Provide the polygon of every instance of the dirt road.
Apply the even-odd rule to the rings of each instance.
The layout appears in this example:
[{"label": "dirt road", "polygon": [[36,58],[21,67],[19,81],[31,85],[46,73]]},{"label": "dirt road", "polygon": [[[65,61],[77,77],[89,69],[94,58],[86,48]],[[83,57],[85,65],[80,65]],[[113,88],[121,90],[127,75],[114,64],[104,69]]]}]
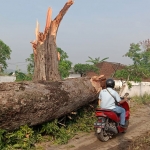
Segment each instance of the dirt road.
[{"label": "dirt road", "polygon": [[146,106],[140,106],[142,107],[135,109],[138,110],[133,112],[135,113],[131,113],[130,122],[130,124],[127,133],[122,133],[118,135],[114,138],[112,139],[107,142],[102,142],[98,140],[94,134],[94,132],[87,134],[83,134],[75,136],[72,140],[70,140],[68,144],[60,146],[45,148],[45,150],[127,150],[128,145],[130,144],[132,140],[141,135],[147,131],[150,131],[150,108]]}]

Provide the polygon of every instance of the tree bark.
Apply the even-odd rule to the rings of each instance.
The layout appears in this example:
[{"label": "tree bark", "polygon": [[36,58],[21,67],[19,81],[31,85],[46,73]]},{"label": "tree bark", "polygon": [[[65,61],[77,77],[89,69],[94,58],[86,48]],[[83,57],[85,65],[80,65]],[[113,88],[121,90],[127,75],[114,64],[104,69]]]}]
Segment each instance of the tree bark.
[{"label": "tree bark", "polygon": [[100,91],[101,87],[100,83],[95,84],[94,80],[90,80],[89,78],[77,78],[73,79],[68,79],[63,81],[59,81],[52,82],[48,81],[30,82],[3,83],[0,84],[0,128],[8,130],[13,130],[18,128],[22,125],[26,124],[30,126],[40,124],[65,115],[91,102],[96,99],[97,99],[98,95],[98,91]]},{"label": "tree bark", "polygon": [[56,40],[57,31],[61,21],[69,8],[73,3],[73,0],[68,0],[68,1],[59,13],[56,18],[52,21],[51,18],[52,14],[52,10],[53,9],[49,8],[47,14],[46,26],[44,32],[45,33],[39,32],[39,25],[37,22],[36,33],[36,40],[30,43],[32,43],[32,44],[34,56],[34,73],[33,80],[35,81],[42,80],[55,81],[60,80],[60,74],[58,70],[58,61],[59,61],[57,49]]}]

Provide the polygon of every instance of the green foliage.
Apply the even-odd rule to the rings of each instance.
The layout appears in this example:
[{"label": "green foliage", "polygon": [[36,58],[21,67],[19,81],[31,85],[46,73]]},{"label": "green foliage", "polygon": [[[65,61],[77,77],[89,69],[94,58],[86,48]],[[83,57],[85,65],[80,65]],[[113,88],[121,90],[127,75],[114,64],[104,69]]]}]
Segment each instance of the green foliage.
[{"label": "green foliage", "polygon": [[62,78],[65,78],[69,76],[69,71],[71,68],[72,62],[68,60],[67,61],[68,56],[66,52],[64,52],[61,48],[57,48],[57,50],[60,54],[59,69],[60,74]]},{"label": "green foliage", "polygon": [[133,64],[134,65],[130,65],[125,68],[125,69],[117,71],[115,75],[115,77],[120,78],[122,78],[128,81],[130,80],[134,81],[138,81],[138,82],[142,80],[140,79],[147,78],[150,76],[150,51],[143,50],[141,49],[139,44],[134,44],[133,42],[130,46],[130,47],[129,51],[125,54],[125,56],[130,58],[131,60],[132,58]]},{"label": "green foliage", "polygon": [[0,148],[1,150],[4,146],[5,145],[4,140],[4,135],[6,131],[2,129],[0,131]]},{"label": "green foliage", "polygon": [[79,63],[74,66],[74,70],[76,73],[80,73],[81,75],[82,77],[82,75],[88,73],[86,72],[92,71],[98,73],[99,69],[94,65],[86,64],[81,64]]},{"label": "green foliage", "polygon": [[28,74],[33,74],[34,70],[34,54],[33,53],[29,55],[31,56],[25,60],[27,61],[25,62],[29,62],[29,65],[28,63],[27,68]]},{"label": "green foliage", "polygon": [[24,81],[26,79],[26,75],[23,73],[19,71],[15,71],[16,79],[16,81]]},{"label": "green foliage", "polygon": [[32,75],[30,74],[26,74],[22,72],[18,71],[15,71],[16,79],[16,81],[28,81],[32,80]]},{"label": "green foliage", "polygon": [[3,72],[5,68],[6,69],[8,65],[7,64],[6,60],[10,59],[11,49],[10,50],[9,46],[7,46],[1,39],[0,41],[0,63],[2,66],[2,70]]},{"label": "green foliage", "polygon": [[69,76],[69,71],[71,68],[72,63],[68,60],[63,60],[65,61],[60,61],[59,64],[59,71],[62,78],[65,78]]},{"label": "green foliage", "polygon": [[21,126],[19,130],[12,132],[7,132],[3,130],[0,130],[0,140],[1,138],[0,143],[1,147],[0,148],[4,150],[8,150],[21,149],[30,150],[34,147],[35,143],[39,141],[39,139],[42,140],[38,137],[41,137],[41,135],[37,133],[34,133],[33,129],[28,127],[26,124],[25,126]]},{"label": "green foliage", "polygon": [[103,58],[105,59],[100,60],[100,57],[94,59],[90,57],[87,57],[90,59],[85,62],[87,62],[94,63],[92,64],[97,64],[102,62],[109,58],[110,57]]},{"label": "green foliage", "polygon": [[146,93],[142,96],[134,96],[132,99],[139,104],[146,104],[146,105],[150,103],[150,95],[147,93]]},{"label": "green foliage", "polygon": [[93,130],[93,123],[94,123],[96,118],[95,117],[95,112],[93,108],[92,110],[89,106],[88,108],[80,109],[78,112],[78,116],[75,118],[69,121],[68,130],[72,131],[75,135],[76,132],[89,132]]},{"label": "green foliage", "polygon": [[64,126],[60,126],[58,120],[53,120],[55,121],[46,124],[42,126],[41,133],[45,133],[51,136],[51,141],[55,141],[54,142],[59,144],[63,144],[67,143],[69,139],[73,137],[77,132],[89,132],[93,130],[93,124],[96,118],[95,119],[94,113],[94,109],[92,109],[89,107],[87,108],[86,108],[78,110],[78,111],[77,115],[72,115],[71,118],[72,118],[70,121],[70,119],[66,121]]},{"label": "green foliage", "polygon": [[132,83],[129,81],[127,81],[128,88],[131,89],[132,87]]},{"label": "green foliage", "polygon": [[41,133],[45,132],[47,134],[51,136],[51,140],[54,141],[59,144],[64,144],[68,142],[68,141],[71,137],[71,136],[68,132],[64,127],[60,127],[58,126],[58,122],[59,121],[55,120],[52,122],[48,123],[44,125],[43,126],[41,130]]}]

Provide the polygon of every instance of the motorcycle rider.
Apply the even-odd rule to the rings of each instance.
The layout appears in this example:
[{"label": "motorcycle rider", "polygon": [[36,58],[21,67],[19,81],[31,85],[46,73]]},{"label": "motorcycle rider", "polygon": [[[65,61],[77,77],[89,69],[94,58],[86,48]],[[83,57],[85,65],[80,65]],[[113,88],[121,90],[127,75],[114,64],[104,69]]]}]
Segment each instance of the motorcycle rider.
[{"label": "motorcycle rider", "polygon": [[126,128],[125,123],[125,109],[119,106],[117,106],[115,101],[116,101],[120,104],[126,101],[128,99],[123,99],[122,101],[118,93],[114,90],[113,89],[115,86],[115,81],[112,79],[107,79],[106,82],[106,89],[101,90],[101,91],[99,95],[99,99],[98,103],[100,107],[106,109],[110,109],[116,112],[116,113],[120,114],[120,125],[122,128]]}]

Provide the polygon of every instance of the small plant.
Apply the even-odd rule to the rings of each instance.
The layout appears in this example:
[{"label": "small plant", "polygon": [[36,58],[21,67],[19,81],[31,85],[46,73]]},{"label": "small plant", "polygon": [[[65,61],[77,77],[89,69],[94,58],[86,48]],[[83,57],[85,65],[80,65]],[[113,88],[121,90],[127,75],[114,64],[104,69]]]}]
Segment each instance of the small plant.
[{"label": "small plant", "polygon": [[73,119],[69,119],[65,120],[65,125],[60,125],[58,120],[54,120],[54,121],[43,125],[41,131],[42,134],[44,134],[44,133],[50,136],[51,141],[58,144],[63,144],[67,143],[69,139],[70,139],[74,136],[79,132],[89,132],[93,130],[93,123],[95,122],[94,109],[89,108],[91,107],[87,107],[79,110],[78,111],[76,115],[72,115],[71,118]]},{"label": "small plant", "polygon": [[6,131],[2,129],[0,129],[0,148],[1,150],[4,146],[4,135]]},{"label": "small plant", "polygon": [[25,126],[21,126],[19,130],[12,132],[7,132],[4,130],[0,130],[0,143],[1,141],[0,146],[1,146],[0,148],[4,150],[9,150],[22,149],[29,150],[29,149],[31,150],[34,146],[34,145],[37,141],[41,140],[41,135],[37,133],[35,134],[32,128],[29,128],[26,124]]}]

